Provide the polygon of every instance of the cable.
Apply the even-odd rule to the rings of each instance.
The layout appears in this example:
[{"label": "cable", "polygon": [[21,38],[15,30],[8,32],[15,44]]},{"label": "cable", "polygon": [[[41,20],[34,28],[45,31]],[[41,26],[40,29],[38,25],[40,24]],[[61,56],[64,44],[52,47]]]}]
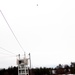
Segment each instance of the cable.
[{"label": "cable", "polygon": [[21,48],[22,48],[23,52],[25,52],[23,48],[15,35],[9,24],[6,19],[1,10],[0,11],[4,19],[8,26],[15,38]]},{"label": "cable", "polygon": [[1,49],[10,53],[15,55],[15,54],[9,51],[2,47],[0,47]]}]

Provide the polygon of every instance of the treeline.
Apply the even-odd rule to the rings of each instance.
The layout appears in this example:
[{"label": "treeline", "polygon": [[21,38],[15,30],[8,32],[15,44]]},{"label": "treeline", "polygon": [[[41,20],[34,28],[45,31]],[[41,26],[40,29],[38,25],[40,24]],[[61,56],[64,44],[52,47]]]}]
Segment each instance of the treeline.
[{"label": "treeline", "polygon": [[[43,67],[37,68],[33,68],[30,70],[29,71],[29,75],[52,75],[65,74],[75,74],[75,63],[71,63],[71,65],[62,65],[60,64],[54,68],[49,68]],[[0,69],[0,75],[18,75],[18,68],[16,67],[10,67],[7,69]]]},{"label": "treeline", "polygon": [[16,67],[10,67],[7,69],[1,69],[0,71],[0,75],[18,75],[18,68]]},{"label": "treeline", "polygon": [[31,69],[31,73],[29,74],[34,75],[52,75],[65,74],[75,74],[75,63],[73,63],[69,66],[70,65],[62,65],[60,64],[54,68],[45,68],[47,67],[41,68],[42,67],[39,68]]}]

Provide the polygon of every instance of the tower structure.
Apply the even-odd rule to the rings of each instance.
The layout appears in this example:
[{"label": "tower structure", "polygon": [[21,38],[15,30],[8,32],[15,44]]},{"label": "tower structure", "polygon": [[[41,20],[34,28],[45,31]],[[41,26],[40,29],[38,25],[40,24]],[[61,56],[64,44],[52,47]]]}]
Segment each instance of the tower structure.
[{"label": "tower structure", "polygon": [[29,75],[29,72],[28,61],[29,58],[26,58],[25,53],[23,58],[20,58],[20,54],[19,53],[17,61],[18,69],[18,75]]}]

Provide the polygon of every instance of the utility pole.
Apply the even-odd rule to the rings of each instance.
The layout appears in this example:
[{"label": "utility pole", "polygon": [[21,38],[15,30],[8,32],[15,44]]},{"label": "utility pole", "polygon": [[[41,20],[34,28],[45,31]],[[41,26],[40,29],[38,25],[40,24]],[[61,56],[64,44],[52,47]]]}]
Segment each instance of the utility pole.
[{"label": "utility pole", "polygon": [[29,64],[30,68],[29,71],[29,75],[32,75],[31,64],[31,56],[29,52],[29,58],[30,64],[29,62],[30,66]]},{"label": "utility pole", "polygon": [[30,70],[31,68],[31,56],[29,52],[29,56],[30,64]]},{"label": "utility pole", "polygon": [[[20,58],[20,54],[19,53],[17,61],[18,69],[18,75],[29,75],[29,66],[28,68],[29,62],[27,61],[31,59],[29,59],[30,57],[29,55],[29,58],[27,58],[25,53],[24,52],[24,57],[22,58]],[[30,61],[30,63],[31,63],[31,62]],[[31,70],[31,67],[30,68]]]}]

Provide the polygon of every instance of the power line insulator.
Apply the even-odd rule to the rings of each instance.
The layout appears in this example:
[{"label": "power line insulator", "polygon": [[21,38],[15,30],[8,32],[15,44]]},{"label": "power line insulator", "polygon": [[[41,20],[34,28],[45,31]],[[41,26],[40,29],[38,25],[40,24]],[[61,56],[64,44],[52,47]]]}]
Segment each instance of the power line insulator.
[{"label": "power line insulator", "polygon": [[37,5],[38,7],[38,4]]}]

